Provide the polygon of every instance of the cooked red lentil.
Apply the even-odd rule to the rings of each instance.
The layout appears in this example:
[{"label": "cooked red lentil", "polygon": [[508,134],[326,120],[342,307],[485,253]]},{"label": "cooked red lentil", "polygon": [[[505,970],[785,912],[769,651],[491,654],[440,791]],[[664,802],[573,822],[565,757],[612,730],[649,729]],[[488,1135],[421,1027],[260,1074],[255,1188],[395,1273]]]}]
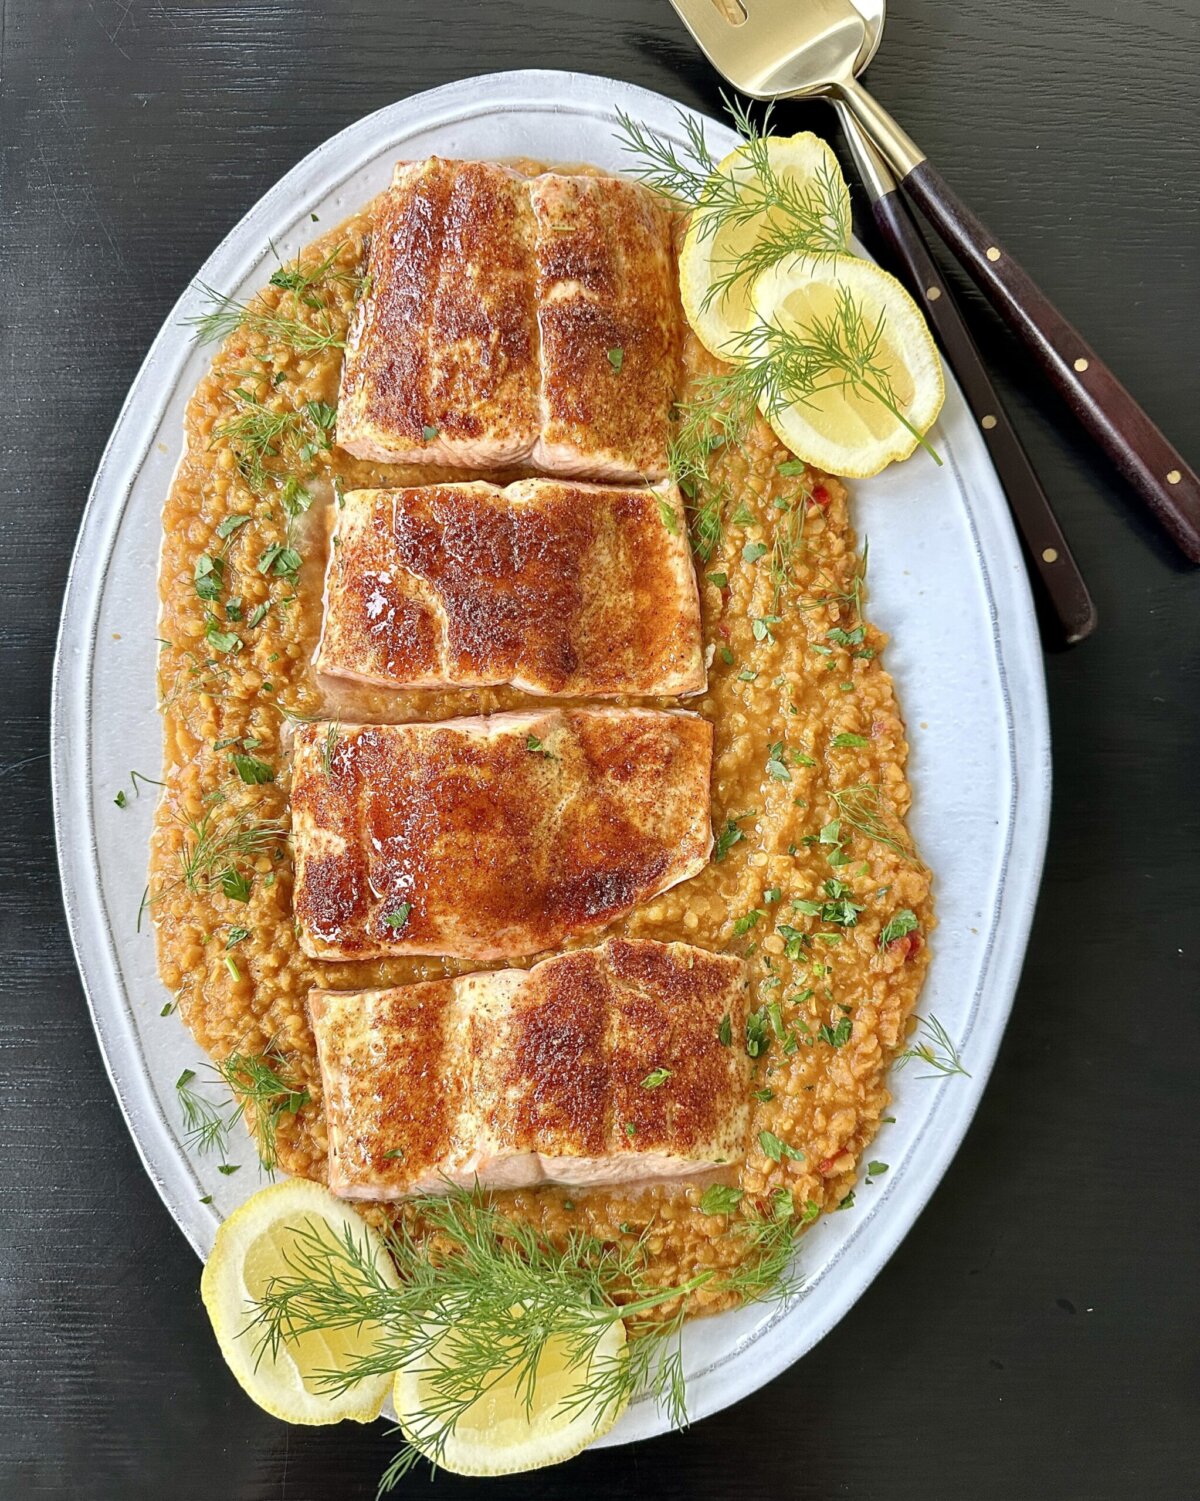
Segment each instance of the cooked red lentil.
[{"label": "cooked red lentil", "polygon": [[[712,814],[718,847],[704,872],[646,905],[609,931],[746,955],[754,981],[756,1101],[745,1163],[732,1177],[752,1206],[787,1188],[802,1223],[840,1204],[890,1102],[886,1071],[902,1044],[927,966],[931,876],[913,852],[902,823],[909,805],[905,729],[880,654],[885,638],[860,616],[864,565],[849,523],[846,492],[838,480],[798,468],[762,423],[743,448],[717,452],[712,473],[729,484],[723,540],[700,568],[704,636],[710,661],[708,692],[688,702],[716,726]],[[387,692],[348,688],[333,702],[310,667],[321,623],[325,511],[341,489],[428,483],[451,472],[355,461],[329,443],[344,337],[363,263],[370,208],[307,248],[298,265],[307,272],[332,259],[313,286],[268,285],[218,351],[186,411],[187,450],[165,505],[160,585],[165,784],[152,844],[151,898],[161,973],[194,1037],[216,1059],[273,1050],[290,1085],[308,1090],[309,1103],[278,1120],[279,1165],[292,1175],[325,1177],[326,1142],[315,1050],[305,1005],[309,989],[389,986],[462,971],[466,963],[433,958],[337,963],[306,959],[295,936],[287,827],[289,726],[306,718],[430,720],[539,705],[513,689]],[[612,1241],[647,1232],[654,1272],[668,1280],[745,1257],[749,1240],[730,1231],[730,1215],[701,1213],[702,1182],[683,1186],[581,1191],[544,1188],[501,1196],[509,1210],[555,1233],[572,1226]],[[730,1294],[701,1289],[695,1311],[725,1307]],[[691,339],[686,358],[689,382],[709,359]]]}]

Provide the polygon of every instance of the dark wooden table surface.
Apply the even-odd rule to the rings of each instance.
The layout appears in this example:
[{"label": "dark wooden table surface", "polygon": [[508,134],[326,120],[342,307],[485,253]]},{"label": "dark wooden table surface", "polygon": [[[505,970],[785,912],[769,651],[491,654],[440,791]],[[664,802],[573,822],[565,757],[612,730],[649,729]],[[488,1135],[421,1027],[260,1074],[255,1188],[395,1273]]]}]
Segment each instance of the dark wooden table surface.
[{"label": "dark wooden table surface", "polygon": [[[95,462],[156,327],[205,255],[285,169],[339,128],[389,101],[474,72],[537,65],[611,74],[712,109],[717,89],[663,0],[226,0],[0,0],[0,425],[4,712],[0,717],[3,1003],[0,1007],[0,1497],[249,1501],[369,1498],[391,1443],[380,1431],[287,1429],[254,1409],[223,1368],[198,1297],[198,1264],[143,1174],[102,1068],[69,949],[52,847],[46,726],[55,627],[69,555]],[[1181,1498],[1194,1493],[1200,1453],[1196,1384],[1200,859],[1200,583],[1085,446],[1058,401],[975,301],[976,329],[1093,589],[1103,623],[1093,641],[1046,661],[1055,744],[1055,804],[1046,875],[1025,973],[1001,1057],[973,1129],[928,1210],[855,1310],[800,1364],[756,1396],[683,1433],[485,1487],[490,1497],[727,1498]],[[1200,252],[1197,0],[897,0],[871,83],[1195,463]],[[785,110],[783,123],[831,129],[822,105]],[[485,1484],[438,1477],[438,1497],[484,1494]]]}]

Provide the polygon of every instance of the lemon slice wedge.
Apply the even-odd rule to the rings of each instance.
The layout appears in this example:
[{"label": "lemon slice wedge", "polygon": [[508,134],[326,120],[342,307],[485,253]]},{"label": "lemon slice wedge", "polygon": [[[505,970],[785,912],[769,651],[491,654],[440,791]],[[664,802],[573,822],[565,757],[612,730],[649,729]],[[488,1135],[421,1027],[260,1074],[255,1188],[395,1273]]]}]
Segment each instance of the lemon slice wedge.
[{"label": "lemon slice wedge", "polygon": [[295,1178],[261,1190],[222,1223],[201,1279],[202,1297],[225,1360],[247,1394],[264,1410],[292,1424],[327,1425],[346,1419],[367,1423],[378,1417],[392,1378],[387,1374],[361,1381],[339,1396],[322,1389],[318,1372],[345,1369],[347,1360],[373,1347],[375,1326],[312,1332],[282,1342],[276,1354],[262,1347],[262,1325],[252,1325],[256,1309],[272,1278],[289,1272],[288,1258],[294,1259],[298,1248],[297,1232],[319,1232],[326,1241],[351,1229],[358,1245],[373,1254],[374,1263],[389,1285],[399,1285],[390,1259],[380,1239],[368,1225],[319,1184]]},{"label": "lemon slice wedge", "polygon": [[791,259],[772,266],[755,280],[751,297],[756,318],[770,329],[797,335],[805,345],[833,343],[847,353],[869,351],[868,367],[851,382],[835,364],[816,383],[816,389],[792,404],[762,412],[779,438],[800,459],[831,474],[860,478],[875,475],[892,462],[907,458],[936,419],[945,398],[939,355],[921,313],[900,282],[876,265],[848,255],[818,261]]},{"label": "lemon slice wedge", "polygon": [[[693,211],[679,256],[681,296],[687,320],[705,347],[714,355],[731,358],[739,337],[755,320],[750,298],[754,276],[769,262],[755,257],[793,253],[802,248],[797,235],[806,234],[809,250],[814,238],[832,251],[847,247],[851,220],[848,190],[833,153],[825,142],[809,132],[787,138],[771,136],[738,147],[718,164],[716,176],[729,179],[733,191],[718,185],[713,201],[721,205],[720,212]],[[764,184],[758,153],[763,153],[774,181]],[[736,212],[727,212],[724,206],[736,197],[742,204]],[[730,274],[740,265],[748,272],[729,282]]]},{"label": "lemon slice wedge", "polygon": [[551,1336],[543,1349],[532,1386],[532,1404],[526,1404],[526,1387],[517,1372],[497,1366],[495,1383],[459,1415],[440,1445],[431,1437],[441,1425],[431,1414],[440,1405],[436,1380],[439,1370],[453,1371],[456,1361],[453,1333],[447,1334],[422,1356],[395,1375],[394,1404],[401,1425],[411,1445],[437,1465],[460,1475],[495,1476],[531,1470],[567,1461],[612,1428],[624,1407],[624,1400],[600,1413],[594,1404],[573,1402],[591,1382],[599,1365],[625,1359],[625,1327],[618,1318],[606,1327],[587,1364],[572,1363],[570,1344],[562,1336]]}]

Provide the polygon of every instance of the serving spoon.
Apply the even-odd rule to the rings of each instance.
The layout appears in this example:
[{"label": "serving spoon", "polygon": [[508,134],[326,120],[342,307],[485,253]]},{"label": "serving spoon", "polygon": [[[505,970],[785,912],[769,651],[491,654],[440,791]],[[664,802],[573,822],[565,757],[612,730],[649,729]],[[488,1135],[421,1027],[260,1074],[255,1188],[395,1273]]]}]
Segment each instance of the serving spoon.
[{"label": "serving spoon", "polygon": [[993,235],[956,196],[916,144],[856,79],[874,52],[882,32],[884,5],[878,0],[862,0],[861,9],[846,0],[670,0],[697,43],[713,65],[741,92],[757,100],[825,94],[853,117],[904,188],[999,313],[1025,343],[1078,418],[1190,560],[1200,563],[1200,480],[1097,355]]}]

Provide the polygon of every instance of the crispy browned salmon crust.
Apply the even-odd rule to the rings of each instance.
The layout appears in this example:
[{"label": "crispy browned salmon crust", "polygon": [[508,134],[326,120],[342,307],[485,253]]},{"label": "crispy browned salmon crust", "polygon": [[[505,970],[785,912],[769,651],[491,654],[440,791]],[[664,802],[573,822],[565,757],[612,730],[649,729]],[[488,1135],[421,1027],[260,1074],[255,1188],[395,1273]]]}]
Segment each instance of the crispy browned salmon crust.
[{"label": "crispy browned salmon crust", "polygon": [[671,215],[643,185],[615,178],[545,174],[529,179],[499,164],[433,158],[397,165],[392,187],[382,196],[371,241],[367,281],[349,333],[338,408],[337,442],[355,457],[390,462],[425,462],[488,470],[525,462],[558,475],[656,481],[666,475],[670,411],[681,367],[681,320],[673,259]]},{"label": "crispy browned salmon crust", "polygon": [[687,695],[703,691],[706,682],[698,595],[679,493],[673,486],[630,489],[534,479],[501,488],[482,482],[348,493],[335,518],[326,591],[324,627],[315,665],[321,673],[387,687],[489,686],[508,683],[530,693],[571,697]]},{"label": "crispy browned salmon crust", "polygon": [[620,479],[638,476],[657,480],[668,472],[667,436],[680,368],[680,317],[670,217],[658,199],[639,184],[609,177],[542,174],[528,185],[537,221],[538,318],[541,340],[542,430],[533,454],[534,466],[550,472]]},{"label": "crispy browned salmon crust", "polygon": [[613,939],[600,946],[548,959],[528,970],[504,970],[375,991],[310,993],[309,1006],[320,1060],[330,1153],[330,1187],[342,1197],[388,1199],[476,1181],[490,1187],[524,1187],[547,1181],[585,1185],[677,1176],[735,1163],[745,1157],[750,1063],[743,1047],[721,1041],[743,1034],[747,984],[742,961],[683,944]]},{"label": "crispy browned salmon crust", "polygon": [[595,932],[643,901],[697,873],[706,864],[712,844],[709,797],[713,733],[711,724],[688,712],[614,708],[549,710],[427,723],[357,726],[318,723],[300,727],[295,738],[292,790],[293,847],[296,865],[295,910],[303,949],[312,957],[357,959],[402,954],[438,954],[485,960],[543,952],[574,936]]}]

